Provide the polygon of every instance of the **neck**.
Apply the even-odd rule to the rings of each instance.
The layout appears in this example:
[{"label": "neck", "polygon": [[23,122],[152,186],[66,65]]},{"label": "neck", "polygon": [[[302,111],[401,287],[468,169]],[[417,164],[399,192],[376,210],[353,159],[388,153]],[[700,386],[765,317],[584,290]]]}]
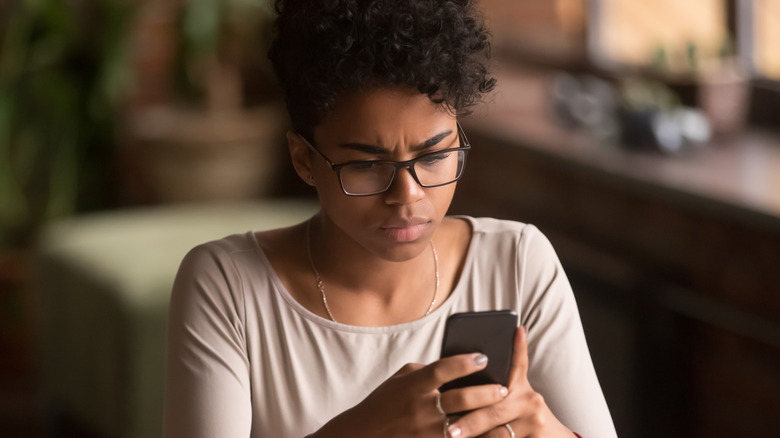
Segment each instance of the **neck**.
[{"label": "neck", "polygon": [[[320,215],[307,225],[307,243],[313,270],[318,273],[323,284],[327,305],[323,304],[317,312],[337,321],[362,325],[385,325],[419,318],[433,308],[432,300],[438,289],[438,263],[433,242],[427,242],[420,252],[407,260],[392,261],[359,245]],[[321,293],[314,282],[312,290],[317,294]],[[361,320],[370,323],[359,324]],[[356,314],[363,318],[356,319]],[[331,314],[325,313],[328,308]]]}]

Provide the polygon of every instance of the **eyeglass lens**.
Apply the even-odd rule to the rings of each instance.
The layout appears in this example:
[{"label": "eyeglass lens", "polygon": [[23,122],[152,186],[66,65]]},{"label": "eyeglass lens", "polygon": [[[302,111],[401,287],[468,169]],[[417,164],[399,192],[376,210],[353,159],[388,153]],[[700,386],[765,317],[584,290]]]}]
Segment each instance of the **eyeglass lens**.
[{"label": "eyeglass lens", "polygon": [[[380,193],[387,190],[391,185],[398,166],[395,162],[370,162],[354,163],[343,166],[340,170],[341,185],[348,194],[362,195]],[[449,150],[424,155],[414,160],[410,168],[418,183],[425,187],[444,185],[456,181],[462,172],[466,152],[462,150]]]}]

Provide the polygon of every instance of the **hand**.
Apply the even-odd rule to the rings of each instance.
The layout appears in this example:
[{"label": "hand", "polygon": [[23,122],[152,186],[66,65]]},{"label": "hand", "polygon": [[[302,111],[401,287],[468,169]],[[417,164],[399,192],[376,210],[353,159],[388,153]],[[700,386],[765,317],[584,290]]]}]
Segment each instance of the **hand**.
[{"label": "hand", "polygon": [[[419,364],[407,364],[373,391],[367,398],[357,405],[334,418],[312,436],[316,438],[354,436],[367,437],[422,437],[441,438],[444,434],[446,418],[436,407],[436,399],[439,394],[438,388],[445,383],[483,369],[487,365],[486,356],[479,354],[462,354],[441,359],[426,366]],[[505,387],[503,392],[500,385],[485,385],[448,391],[446,400],[448,411],[453,412],[483,408],[494,404],[503,399],[507,392]],[[442,395],[442,405],[446,401]]]},{"label": "hand", "polygon": [[510,438],[510,433],[505,425],[509,424],[517,438],[543,438],[562,437],[571,438],[575,435],[557,420],[546,404],[542,396],[533,390],[527,378],[528,364],[528,349],[526,328],[519,326],[515,341],[515,348],[513,360],[513,367],[510,374],[509,393],[504,399],[496,403],[471,412],[455,421],[448,428],[448,436],[454,438],[462,438],[480,436],[492,438]]}]

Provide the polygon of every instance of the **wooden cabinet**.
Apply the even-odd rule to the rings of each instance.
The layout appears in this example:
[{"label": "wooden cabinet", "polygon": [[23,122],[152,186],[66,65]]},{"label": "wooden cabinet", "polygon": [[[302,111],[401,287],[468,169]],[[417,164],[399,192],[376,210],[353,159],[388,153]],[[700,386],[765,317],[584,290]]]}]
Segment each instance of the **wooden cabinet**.
[{"label": "wooden cabinet", "polygon": [[[780,436],[780,216],[771,211],[778,196],[768,189],[768,205],[753,199],[749,205],[724,200],[725,185],[707,188],[706,184],[685,185],[673,176],[689,175],[676,167],[690,166],[694,173],[713,160],[705,154],[737,154],[749,145],[732,145],[733,151],[712,149],[674,163],[675,158],[607,149],[568,134],[546,134],[532,123],[512,123],[504,116],[476,118],[465,125],[472,147],[465,177],[460,184],[450,213],[500,217],[534,223],[551,239],[575,288],[594,361],[620,436],[642,437]],[[765,163],[769,170],[780,171],[779,161]],[[730,177],[727,171],[712,180]]]}]

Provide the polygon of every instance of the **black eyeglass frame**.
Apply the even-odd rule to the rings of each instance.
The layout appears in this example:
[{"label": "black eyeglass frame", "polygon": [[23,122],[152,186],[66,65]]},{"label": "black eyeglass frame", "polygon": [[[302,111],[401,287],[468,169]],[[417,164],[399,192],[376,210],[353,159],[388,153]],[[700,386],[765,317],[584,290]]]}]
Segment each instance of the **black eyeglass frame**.
[{"label": "black eyeglass frame", "polygon": [[[377,160],[355,160],[342,163],[334,163],[319,150],[301,134],[297,134],[309,148],[316,152],[319,156],[323,158],[326,162],[337,175],[342,192],[346,195],[359,197],[366,196],[374,196],[387,192],[392,186],[399,169],[408,168],[414,180],[420,187],[427,188],[439,187],[451,184],[457,182],[462,176],[464,172],[468,153],[471,147],[469,142],[459,123],[456,122],[459,139],[461,146],[456,148],[451,148],[429,152],[407,161]],[[351,165],[364,163],[379,164],[388,164],[393,166],[394,168],[388,184],[383,190],[365,194],[357,194],[348,192],[344,187],[341,174],[342,168]],[[460,171],[454,180],[440,184],[428,185],[421,183],[415,171],[414,166],[418,161],[428,156],[449,152],[459,152],[460,150],[464,153]]]}]

